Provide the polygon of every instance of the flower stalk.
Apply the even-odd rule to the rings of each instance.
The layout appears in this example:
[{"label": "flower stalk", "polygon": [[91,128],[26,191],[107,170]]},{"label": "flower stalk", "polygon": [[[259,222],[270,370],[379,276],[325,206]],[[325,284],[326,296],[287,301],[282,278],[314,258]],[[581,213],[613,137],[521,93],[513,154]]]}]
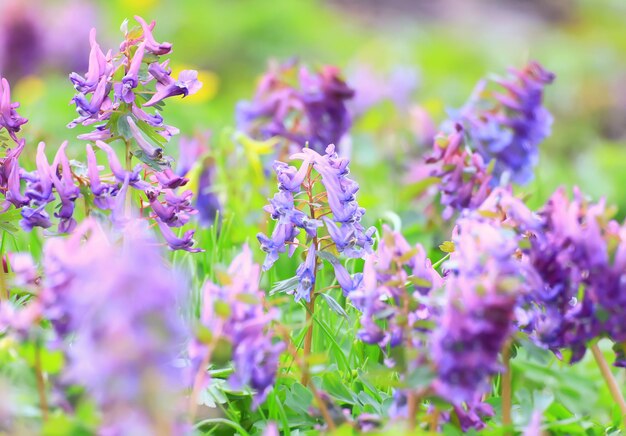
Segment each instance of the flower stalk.
[{"label": "flower stalk", "polygon": [[43,420],[47,422],[48,416],[48,404],[45,389],[45,381],[42,369],[41,362],[41,346],[37,340],[35,351],[35,357],[34,366],[36,378],[37,388],[42,416]]},{"label": "flower stalk", "polygon": [[510,428],[512,424],[511,412],[512,402],[512,378],[510,361],[511,355],[511,343],[509,340],[503,347],[502,355],[504,370],[501,376],[501,394],[502,416],[502,423],[507,429],[507,433],[510,433]]},{"label": "flower stalk", "polygon": [[590,348],[596,362],[614,400],[620,409],[623,421],[623,424],[626,428],[626,403],[615,378],[614,377],[607,362],[598,346],[596,341]]}]

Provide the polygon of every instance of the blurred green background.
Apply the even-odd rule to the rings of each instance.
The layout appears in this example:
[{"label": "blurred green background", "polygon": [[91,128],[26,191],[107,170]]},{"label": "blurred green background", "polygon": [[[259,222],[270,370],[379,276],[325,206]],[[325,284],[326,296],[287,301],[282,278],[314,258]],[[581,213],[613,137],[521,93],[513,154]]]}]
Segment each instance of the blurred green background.
[{"label": "blurred green background", "polygon": [[185,134],[207,130],[215,132],[234,123],[233,108],[238,100],[251,98],[257,77],[265,70],[270,57],[282,61],[296,56],[310,65],[335,64],[343,68],[348,81],[364,70],[376,73],[381,84],[394,79],[404,98],[406,108],[380,100],[355,121],[352,149],[355,173],[359,174],[364,205],[385,210],[402,210],[399,200],[382,192],[379,177],[390,177],[393,184],[403,182],[393,169],[420,154],[420,146],[411,133],[409,108],[416,105],[428,111],[437,124],[446,119],[445,109],[457,107],[468,97],[475,83],[488,73],[505,74],[507,66],[522,66],[528,59],[536,59],[558,75],[555,83],[547,88],[547,105],[555,117],[552,136],[541,146],[541,159],[534,184],[523,189],[531,195],[531,205],[539,206],[558,184],[578,185],[595,199],[603,195],[626,211],[626,197],[619,191],[626,181],[626,78],[626,35],[623,24],[626,13],[624,0],[509,0],[505,1],[347,0],[133,0],[0,0],[0,71],[12,80],[15,95],[30,123],[25,128],[25,138],[34,141],[43,139],[56,143],[82,132],[66,130],[64,126],[74,117],[74,108],[67,104],[74,93],[66,75],[73,70],[84,71],[89,52],[87,36],[90,27],[97,26],[102,47],[111,49],[120,39],[119,27],[123,20],[138,13],[148,20],[157,19],[156,38],[174,42],[173,69],[199,68],[205,86],[199,95],[171,102],[163,116]]}]

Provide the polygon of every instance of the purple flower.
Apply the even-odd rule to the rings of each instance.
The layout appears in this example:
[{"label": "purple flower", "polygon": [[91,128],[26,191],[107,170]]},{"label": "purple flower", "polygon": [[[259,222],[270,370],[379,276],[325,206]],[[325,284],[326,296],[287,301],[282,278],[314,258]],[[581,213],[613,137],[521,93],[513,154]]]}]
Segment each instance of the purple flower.
[{"label": "purple flower", "polygon": [[136,143],[144,154],[150,158],[156,160],[161,160],[162,156],[162,148],[155,147],[147,141],[140,130],[135,123],[131,117],[126,117],[132,135]]},{"label": "purple flower", "polygon": [[169,42],[158,43],[155,39],[152,33],[156,23],[152,21],[149,26],[142,17],[138,16],[134,16],[135,20],[140,23],[143,31],[143,40],[146,46],[146,50],[158,56],[163,55],[169,54],[172,50],[172,44],[168,43]]},{"label": "purple flower", "polygon": [[534,167],[538,160],[538,145],[550,134],[552,116],[543,105],[543,89],[555,79],[554,74],[546,70],[538,62],[531,62],[521,70],[511,70],[512,74],[511,78],[494,80],[504,89],[504,93],[491,92],[489,100],[484,97],[485,82],[481,82],[475,91],[474,96],[460,111],[457,121],[463,124],[470,139],[471,146],[488,162],[494,159],[494,183],[511,181],[524,185],[532,179]]},{"label": "purple flower", "polygon": [[135,97],[133,90],[138,86],[139,82],[138,74],[143,60],[146,43],[144,42],[138,46],[132,59],[126,75],[123,77],[121,82],[116,83],[115,88],[115,92],[116,98],[126,103],[134,103]]},{"label": "purple flower", "polygon": [[67,359],[67,367],[64,376],[66,381],[83,386],[100,408],[103,414],[101,433],[106,434],[119,434],[130,429],[137,434],[151,434],[158,430],[174,433],[182,418],[181,408],[182,372],[174,364],[185,339],[186,330],[177,309],[179,299],[185,295],[185,281],[163,263],[161,256],[143,227],[126,228],[122,245],[112,235],[106,234],[94,220],[86,219],[68,239],[55,238],[48,241],[44,249],[45,289],[42,295],[46,315],[53,323],[55,330],[62,340]]},{"label": "purple flower", "polygon": [[114,150],[107,144],[101,141],[96,141],[96,145],[106,153],[111,170],[118,181],[123,183],[128,174],[130,185],[137,189],[144,190],[148,188],[149,184],[141,179],[139,175],[142,169],[142,165],[137,165],[132,172],[126,171],[122,166]]},{"label": "purple flower", "polygon": [[203,85],[198,79],[198,73],[194,70],[183,70],[176,81],[171,76],[171,71],[167,70],[161,65],[155,62],[148,67],[149,72],[157,81],[156,87],[157,91],[148,102],[142,105],[146,107],[152,106],[161,101],[167,98],[179,95],[186,96],[195,94]]},{"label": "purple flower", "polygon": [[496,222],[483,218],[476,214],[460,219],[457,224],[453,240],[456,248],[448,263],[450,273],[446,280],[445,306],[435,329],[432,333],[432,357],[437,369],[437,378],[433,385],[437,394],[456,405],[466,402],[472,402],[478,396],[490,390],[489,378],[500,370],[498,356],[513,329],[515,307],[529,282],[528,264],[517,259],[515,255],[520,240],[513,231],[502,227]]},{"label": "purple flower", "polygon": [[158,219],[157,218],[157,223],[162,235],[166,242],[168,246],[171,250],[183,250],[194,253],[195,252],[201,252],[205,250],[198,248],[192,248],[196,241],[192,238],[196,230],[189,230],[185,232],[181,238],[177,237],[171,229],[165,224]]},{"label": "purple flower", "polygon": [[434,270],[421,245],[411,247],[399,232],[393,232],[385,225],[381,240],[375,253],[366,257],[361,281],[356,289],[349,290],[342,286],[348,297],[361,312],[361,328],[358,333],[359,338],[368,344],[377,344],[382,347],[412,344],[418,342],[417,335],[421,332],[420,324],[431,317],[431,311],[422,296],[441,286],[442,280],[438,273]]},{"label": "purple flower", "polygon": [[88,70],[84,77],[74,72],[71,73],[69,77],[75,88],[79,92],[83,94],[94,92],[103,77],[109,77],[113,70],[113,66],[111,62],[111,52],[104,54],[96,40],[96,28],[91,29],[89,37],[91,48],[89,59],[89,65]]},{"label": "purple flower", "polygon": [[158,182],[161,188],[166,189],[175,189],[182,186],[186,185],[189,181],[189,179],[180,176],[174,173],[171,169],[167,168],[162,171],[154,172],[154,176]]},{"label": "purple flower", "polygon": [[373,242],[372,237],[376,229],[372,227],[366,230],[359,222],[366,211],[359,206],[356,200],[356,193],[360,187],[355,181],[347,177],[349,160],[344,158],[340,158],[335,151],[335,147],[331,143],[326,150],[326,154],[322,156],[310,149],[303,149],[302,153],[293,154],[292,159],[303,159],[303,165],[310,161],[313,167],[322,177],[321,182],[326,190],[328,204],[332,213],[332,221],[325,220],[330,235],[337,247],[338,251],[349,257],[356,258],[362,257],[366,253],[371,253]]},{"label": "purple flower", "polygon": [[433,150],[415,170],[416,176],[412,181],[416,182],[428,177],[434,177],[438,179],[437,187],[441,195],[440,202],[445,208],[442,215],[446,220],[452,217],[454,211],[471,210],[478,208],[487,197],[491,189],[490,185],[492,178],[490,170],[480,155],[469,150],[465,144],[463,127],[457,123],[454,132],[447,136],[440,135],[435,138],[433,145]]},{"label": "purple flower", "polygon": [[347,100],[353,97],[354,93],[339,77],[340,72],[336,67],[326,66],[316,73],[311,73],[303,67],[299,73],[299,87],[291,86],[290,76],[296,75],[294,63],[272,68],[259,82],[254,100],[238,102],[236,111],[237,127],[255,139],[267,139],[274,136],[282,137],[290,144],[295,145],[297,149],[308,146],[320,152],[332,143],[339,144],[350,128],[351,120],[346,105]]},{"label": "purple flower", "polygon": [[311,296],[311,291],[315,284],[317,264],[316,248],[313,243],[308,249],[305,261],[297,267],[296,275],[299,280],[299,284],[295,292],[294,298],[296,302],[303,298],[306,302],[310,302]]},{"label": "purple flower", "polygon": [[570,201],[563,189],[558,189],[540,212],[542,226],[529,238],[530,246],[523,251],[537,273],[537,279],[526,302],[523,327],[538,344],[552,350],[559,356],[562,349],[571,349],[571,364],[584,357],[589,340],[606,335],[617,343],[626,340],[626,330],[623,323],[626,289],[623,271],[626,266],[625,232],[617,222],[612,221],[603,201],[592,203],[586,200],[579,191],[575,190],[574,199]]},{"label": "purple flower", "polygon": [[94,196],[94,202],[97,207],[104,210],[111,209],[113,201],[119,190],[117,183],[113,184],[109,184],[101,182],[99,172],[99,168],[97,163],[95,154],[91,145],[87,144],[86,148],[87,152],[87,168],[91,191]]},{"label": "purple flower", "polygon": [[20,131],[22,125],[28,122],[27,118],[20,117],[16,110],[20,106],[18,102],[11,103],[10,88],[8,81],[4,78],[0,78],[0,129],[5,128],[13,140],[17,141],[16,133]]},{"label": "purple flower", "polygon": [[190,191],[186,191],[180,196],[176,195],[172,190],[165,190],[164,204],[159,200],[157,192],[147,190],[146,192],[152,209],[155,213],[159,221],[171,227],[180,227],[184,225],[189,221],[190,215],[197,212],[191,205],[191,198],[194,194]]},{"label": "purple flower", "polygon": [[1,189],[4,194],[7,201],[2,207],[5,211],[12,203],[17,209],[29,203],[29,198],[21,194],[20,173],[20,168],[18,159],[25,146],[25,140],[20,140],[15,148],[6,150],[6,156],[2,159],[0,177]]},{"label": "purple flower", "polygon": [[199,215],[200,224],[206,226],[213,224],[222,209],[221,203],[214,189],[215,167],[210,162],[203,170],[200,175],[198,182],[198,191],[195,205]]},{"label": "purple flower", "polygon": [[[218,338],[227,340],[232,346],[232,356],[234,371],[228,382],[236,389],[248,386],[255,390],[253,409],[259,406],[265,399],[274,384],[279,361],[280,354],[284,348],[284,343],[273,341],[273,332],[268,328],[277,315],[275,310],[266,311],[262,303],[264,295],[258,288],[260,270],[258,265],[252,262],[252,254],[248,247],[244,246],[243,251],[232,262],[226,273],[228,278],[222,286],[209,282],[205,283],[203,290],[203,301],[200,322],[212,333],[215,340],[208,343],[196,339],[190,348],[190,356],[193,362],[203,361],[206,355],[211,356]],[[197,370],[205,371],[196,364]]]},{"label": "purple flower", "polygon": [[72,173],[70,167],[69,161],[65,153],[67,142],[65,140],[59,148],[53,164],[54,170],[51,175],[54,186],[61,202],[61,206],[55,217],[60,218],[59,227],[59,232],[64,233],[69,233],[76,227],[76,221],[73,217],[74,207],[74,201],[79,197],[80,193],[79,189],[74,185]]},{"label": "purple flower", "polygon": [[[263,266],[264,270],[270,269],[289,244],[289,256],[293,255],[298,244],[297,237],[303,229],[306,235],[306,243],[309,247],[306,259],[298,268],[296,274],[300,282],[295,292],[296,302],[304,297],[308,301],[315,282],[317,239],[324,227],[333,242],[322,249],[329,249],[332,245],[340,253],[352,258],[361,258],[372,251],[374,227],[365,230],[360,221],[365,211],[358,206],[355,195],[359,185],[348,177],[348,159],[339,158],[335,152],[334,145],[329,145],[326,153],[323,157],[313,150],[306,148],[290,157],[302,161],[299,168],[280,162],[275,162],[274,166],[277,176],[279,190],[264,208],[276,222],[271,238],[260,232],[257,237],[267,255]],[[343,267],[333,264],[345,294],[358,286],[360,276],[351,277]],[[312,184],[317,177],[311,177],[311,170],[316,170],[326,191],[313,196],[312,191]],[[300,194],[304,194],[310,198],[306,203]],[[322,220],[314,217],[324,215]],[[296,206],[296,196],[299,201]]]}]

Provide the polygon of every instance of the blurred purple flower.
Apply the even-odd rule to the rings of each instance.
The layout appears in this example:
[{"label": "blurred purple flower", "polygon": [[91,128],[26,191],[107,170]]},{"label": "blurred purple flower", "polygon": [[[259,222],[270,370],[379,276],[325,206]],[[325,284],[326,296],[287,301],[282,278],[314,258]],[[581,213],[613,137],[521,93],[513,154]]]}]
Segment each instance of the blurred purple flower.
[{"label": "blurred purple flower", "polygon": [[164,265],[163,260],[143,227],[127,228],[121,246],[112,235],[107,235],[95,221],[86,219],[68,239],[50,239],[44,248],[45,290],[42,296],[47,317],[52,321],[57,333],[63,340],[64,350],[67,356],[66,380],[85,387],[103,412],[101,427],[102,434],[120,434],[130,429],[136,434],[151,434],[158,430],[176,433],[175,428],[181,423],[182,372],[173,364],[182,347],[186,330],[177,309],[178,301],[186,292],[185,281]]},{"label": "blurred purple flower", "polygon": [[298,150],[307,146],[321,153],[329,144],[339,144],[351,126],[351,119],[345,103],[355,94],[340,78],[340,70],[332,66],[325,66],[315,73],[311,73],[304,66],[300,69],[298,77],[299,87],[292,86],[290,78],[295,75],[295,63],[288,63],[281,66],[273,66],[259,82],[254,100],[239,102],[236,109],[237,128],[254,138],[263,140],[276,136],[283,138]]},{"label": "blurred purple flower", "polygon": [[532,178],[534,169],[538,160],[538,146],[551,132],[552,116],[543,105],[543,88],[554,80],[554,74],[546,70],[538,62],[531,62],[521,70],[512,69],[510,78],[493,80],[504,89],[505,93],[494,92],[489,94],[489,99],[485,97],[485,82],[479,83],[471,99],[453,118],[463,124],[470,139],[471,146],[488,162],[494,159],[494,183],[513,181],[519,184],[527,184]]},{"label": "blurred purple flower", "polygon": [[456,405],[466,402],[471,403],[480,395],[490,389],[490,376],[500,371],[498,356],[513,330],[515,308],[529,283],[532,275],[527,264],[517,259],[515,255],[519,245],[519,238],[514,231],[501,227],[499,223],[487,219],[475,214],[459,219],[456,226],[453,241],[456,248],[447,264],[450,272],[446,279],[446,303],[436,327],[432,334],[432,357],[437,369],[437,378],[433,385],[437,394]]},{"label": "blurred purple flower", "polygon": [[270,328],[271,322],[278,316],[274,309],[267,311],[263,306],[264,293],[258,287],[260,271],[259,266],[253,262],[252,254],[246,244],[243,250],[232,262],[226,273],[227,278],[222,286],[209,282],[205,283],[203,290],[203,301],[200,321],[203,327],[210,331],[215,341],[206,342],[196,339],[190,348],[190,356],[197,371],[205,371],[198,364],[214,351],[215,342],[218,338],[225,339],[232,345],[232,356],[234,371],[228,380],[232,387],[238,389],[248,386],[255,390],[253,405],[255,409],[263,402],[274,384],[279,362],[280,354],[284,348],[284,343],[273,341],[273,333]]},{"label": "blurred purple flower", "polygon": [[413,173],[410,177],[410,182],[418,182],[429,177],[437,178],[437,189],[441,194],[441,203],[445,208],[442,215],[445,220],[450,219],[455,211],[461,211],[467,209],[472,210],[478,208],[488,195],[491,189],[490,185],[492,178],[490,170],[480,155],[469,150],[465,144],[463,127],[457,123],[454,132],[447,136],[440,135],[435,138],[432,151],[419,166],[413,168]]},{"label": "blurred purple flower", "polygon": [[361,312],[361,328],[358,333],[359,338],[368,344],[377,344],[384,349],[388,346],[392,347],[401,345],[416,346],[424,340],[413,337],[413,333],[423,332],[421,325],[432,317],[432,311],[422,296],[429,294],[431,290],[439,288],[443,283],[439,274],[434,270],[421,245],[411,246],[399,232],[394,232],[384,225],[381,240],[376,251],[365,258],[362,280],[359,287],[348,292],[344,286],[344,291],[353,303]]}]

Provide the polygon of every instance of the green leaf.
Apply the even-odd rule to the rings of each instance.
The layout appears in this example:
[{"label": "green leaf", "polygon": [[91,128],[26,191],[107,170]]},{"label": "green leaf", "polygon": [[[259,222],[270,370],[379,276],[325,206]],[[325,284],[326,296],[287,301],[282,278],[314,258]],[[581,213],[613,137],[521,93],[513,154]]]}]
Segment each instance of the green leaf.
[{"label": "green leaf", "polygon": [[424,193],[428,188],[440,182],[440,178],[436,177],[426,177],[426,178],[405,187],[401,194],[402,200],[407,201],[414,198],[418,197]]},{"label": "green leaf", "polygon": [[161,171],[165,169],[170,167],[171,158],[167,156],[163,156],[161,159],[157,160],[153,159],[141,150],[135,150],[131,153],[140,160],[151,168],[157,171]]},{"label": "green leaf", "polygon": [[349,316],[346,312],[336,300],[330,295],[326,293],[320,293],[319,295],[325,299],[330,309],[347,320],[349,320]]},{"label": "green leaf", "polygon": [[276,282],[270,291],[269,295],[271,296],[277,293],[295,290],[298,286],[299,282],[299,277],[295,276],[288,279]]},{"label": "green leaf", "polygon": [[336,399],[345,404],[349,404],[353,405],[356,404],[356,400],[352,391],[344,385],[336,371],[330,371],[323,374],[322,388],[329,394]]},{"label": "green leaf", "polygon": [[126,118],[126,116],[120,116],[117,120],[117,130],[118,134],[124,138],[124,139],[129,140],[132,138],[132,133],[130,129],[130,127]]}]

